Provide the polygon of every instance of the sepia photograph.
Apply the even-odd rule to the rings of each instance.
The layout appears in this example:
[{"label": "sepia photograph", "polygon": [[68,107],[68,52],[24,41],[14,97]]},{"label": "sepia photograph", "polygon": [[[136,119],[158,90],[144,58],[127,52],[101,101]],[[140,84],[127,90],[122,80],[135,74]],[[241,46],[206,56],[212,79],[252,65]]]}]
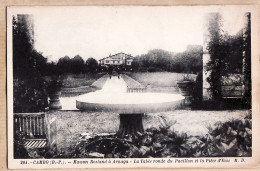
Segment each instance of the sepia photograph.
[{"label": "sepia photograph", "polygon": [[192,167],[196,164],[210,166],[222,163],[225,168],[236,163],[242,164],[253,157],[252,132],[252,76],[251,27],[254,20],[252,12],[248,6],[149,6],[95,6],[31,7],[7,7],[7,27],[8,41],[7,45],[8,133],[8,146],[9,168],[68,167],[90,168],[109,167],[147,167],[151,166],[162,167]]}]

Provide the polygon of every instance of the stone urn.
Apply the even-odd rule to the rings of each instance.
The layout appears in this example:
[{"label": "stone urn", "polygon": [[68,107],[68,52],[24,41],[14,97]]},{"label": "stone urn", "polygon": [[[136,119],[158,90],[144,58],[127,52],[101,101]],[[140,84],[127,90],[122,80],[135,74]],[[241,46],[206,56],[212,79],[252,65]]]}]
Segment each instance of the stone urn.
[{"label": "stone urn", "polygon": [[57,80],[54,80],[50,82],[49,89],[49,108],[52,109],[61,109],[62,107],[60,103],[60,99],[62,84],[63,83]]},{"label": "stone urn", "polygon": [[177,82],[177,85],[181,94],[185,97],[185,104],[190,105],[191,103],[193,90],[195,82],[191,80],[186,80],[188,81],[181,81]]}]

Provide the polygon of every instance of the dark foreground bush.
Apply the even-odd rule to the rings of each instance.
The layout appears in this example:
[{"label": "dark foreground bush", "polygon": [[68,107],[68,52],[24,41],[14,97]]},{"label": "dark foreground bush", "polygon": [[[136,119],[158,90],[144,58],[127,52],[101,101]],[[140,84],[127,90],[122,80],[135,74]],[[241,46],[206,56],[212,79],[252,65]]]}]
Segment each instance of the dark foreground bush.
[{"label": "dark foreground bush", "polygon": [[167,128],[161,128],[160,130],[152,128],[145,131],[145,133],[138,133],[135,135],[127,135],[123,137],[118,137],[117,135],[113,135],[105,137],[100,137],[98,136],[94,138],[87,141],[81,141],[78,145],[76,151],[76,157],[82,157],[84,158],[93,157],[90,155],[96,152],[104,154],[104,157],[113,158],[138,158],[161,157],[173,157],[186,156],[189,154],[189,150],[186,147],[187,135],[183,134],[179,136],[173,132],[172,132]]}]

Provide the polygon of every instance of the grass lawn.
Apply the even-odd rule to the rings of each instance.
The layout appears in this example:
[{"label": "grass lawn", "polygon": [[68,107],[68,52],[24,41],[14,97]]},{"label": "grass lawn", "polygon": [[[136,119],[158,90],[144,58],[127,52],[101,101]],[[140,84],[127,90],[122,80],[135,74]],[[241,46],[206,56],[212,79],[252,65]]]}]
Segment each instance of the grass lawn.
[{"label": "grass lawn", "polygon": [[66,88],[76,88],[86,86],[90,86],[92,84],[99,78],[104,75],[101,73],[94,74],[88,73],[84,74],[67,74],[63,76],[63,87]]},{"label": "grass lawn", "polygon": [[[85,73],[87,74],[63,74],[61,77],[61,78],[63,82],[63,88],[76,88],[80,87],[89,86],[95,82],[98,79],[104,75],[104,73],[98,73],[94,74],[90,73]],[[44,79],[45,81],[49,82],[51,81],[51,77],[49,76],[45,76]]]},{"label": "grass lawn", "polygon": [[126,83],[128,87],[132,88],[143,87],[143,85],[139,83],[139,82],[128,76],[124,74],[121,75],[121,76]]},{"label": "grass lawn", "polygon": [[[145,86],[147,86],[147,91],[152,92],[157,92],[174,93],[178,92],[177,84],[177,81],[182,80],[184,75],[183,73],[179,73],[163,72],[144,72],[130,73],[130,72],[126,74],[131,77],[140,83]],[[196,79],[196,75],[194,74],[190,74],[189,77],[195,80]]]},{"label": "grass lawn", "polygon": [[[73,97],[81,95],[87,93],[102,89],[102,88],[108,77],[108,75],[96,74],[95,76],[89,77],[83,77],[87,80],[79,79],[75,82],[80,84],[77,85],[84,84],[86,85],[84,86],[75,87],[71,88],[66,88],[65,85],[62,89],[61,97]],[[66,80],[70,85],[74,84],[68,81],[68,79]]]},{"label": "grass lawn", "polygon": [[[63,85],[62,90],[61,97],[72,97],[76,96],[90,92],[97,91],[95,90],[101,89],[106,80],[107,76],[102,73],[90,74],[92,73],[88,73],[84,74],[65,74],[61,76],[63,81]],[[47,76],[47,77],[43,78],[48,82],[52,79],[51,78]]]}]

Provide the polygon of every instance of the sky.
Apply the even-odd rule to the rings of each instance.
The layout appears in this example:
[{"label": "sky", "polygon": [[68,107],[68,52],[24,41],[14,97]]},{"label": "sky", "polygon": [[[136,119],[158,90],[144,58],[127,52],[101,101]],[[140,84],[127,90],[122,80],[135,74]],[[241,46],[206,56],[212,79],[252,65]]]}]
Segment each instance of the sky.
[{"label": "sky", "polygon": [[23,10],[23,13],[31,14],[34,16],[35,36],[35,48],[51,61],[56,61],[61,57],[68,56],[73,57],[79,54],[85,60],[90,57],[94,57],[97,60],[107,56],[121,52],[134,56],[144,54],[153,49],[161,49],[173,52],[181,52],[185,50],[188,45],[203,45],[203,31],[204,15],[209,12],[222,12],[225,20],[225,27],[231,34],[235,34],[242,26],[242,14],[241,10],[236,8],[224,9],[219,7],[215,8],[195,7],[131,7],[121,6],[113,7],[108,7],[32,7],[27,10]]}]

